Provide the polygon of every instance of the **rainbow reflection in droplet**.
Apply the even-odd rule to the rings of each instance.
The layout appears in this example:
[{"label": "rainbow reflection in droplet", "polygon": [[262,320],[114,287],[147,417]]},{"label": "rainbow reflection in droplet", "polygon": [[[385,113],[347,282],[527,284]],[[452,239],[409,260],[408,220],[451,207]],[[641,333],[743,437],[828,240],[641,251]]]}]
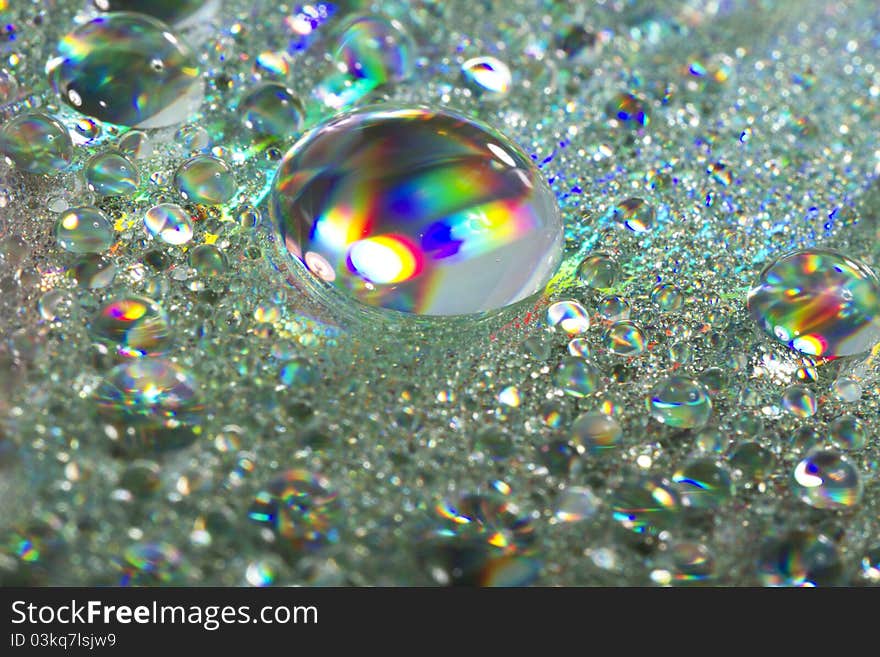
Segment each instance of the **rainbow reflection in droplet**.
[{"label": "rainbow reflection in droplet", "polygon": [[829,250],[812,249],[789,253],[769,264],[761,273],[755,285],[748,293],[748,305],[752,318],[769,335],[792,348],[809,355],[832,359],[866,352],[880,340],[880,282],[868,266],[843,254]]},{"label": "rainbow reflection in droplet", "polygon": [[127,296],[110,301],[102,307],[90,325],[90,331],[96,339],[115,348],[120,356],[138,358],[149,355],[156,355],[165,351],[170,343],[170,329],[166,313],[155,301],[145,297]]},{"label": "rainbow reflection in droplet", "polygon": [[795,467],[793,485],[799,498],[812,507],[822,509],[840,509],[854,506],[862,500],[863,486],[857,467],[835,450],[824,450],[820,448],[812,451]]},{"label": "rainbow reflection in droplet", "polygon": [[288,153],[275,176],[269,206],[282,245],[318,279],[331,284],[364,303],[416,314],[453,315],[482,312],[509,305],[541,290],[555,271],[561,258],[563,226],[554,196],[531,160],[516,146],[493,128],[452,112],[418,108],[366,109],[337,117],[306,134]]}]

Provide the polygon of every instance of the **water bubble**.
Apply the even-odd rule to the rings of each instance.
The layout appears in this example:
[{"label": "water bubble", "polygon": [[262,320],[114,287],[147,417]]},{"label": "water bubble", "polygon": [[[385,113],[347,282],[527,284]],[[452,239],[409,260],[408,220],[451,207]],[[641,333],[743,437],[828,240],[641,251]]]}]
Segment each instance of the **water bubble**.
[{"label": "water bubble", "polygon": [[674,526],[678,521],[681,505],[674,484],[664,479],[636,476],[630,476],[614,489],[608,499],[615,520],[631,531],[641,534],[655,535]]},{"label": "water bubble", "polygon": [[151,234],[158,237],[168,244],[177,245],[185,244],[193,238],[193,227],[189,214],[182,208],[176,204],[164,203],[155,206],[146,212],[144,219],[145,226]]},{"label": "water bubble", "polygon": [[89,206],[70,208],[62,213],[55,225],[55,238],[59,246],[67,251],[79,254],[100,253],[110,248],[114,241],[115,237],[112,223],[103,212],[96,208]]},{"label": "water bubble", "polygon": [[167,315],[161,307],[153,300],[145,297],[129,296],[115,299],[107,303],[100,309],[90,325],[90,331],[97,340],[113,347],[120,356],[136,358],[157,355],[167,350],[171,338]]},{"label": "water bubble", "polygon": [[732,469],[741,479],[751,482],[758,482],[767,477],[771,472],[774,460],[773,454],[756,441],[746,441],[738,445],[730,454],[729,462]]},{"label": "water bubble", "polygon": [[597,367],[588,361],[581,358],[567,357],[560,363],[553,376],[553,381],[556,386],[562,389],[565,393],[574,397],[583,397],[597,390],[601,384],[601,376]]},{"label": "water bubble", "polygon": [[84,173],[89,189],[103,196],[128,196],[136,192],[140,181],[139,175],[135,167],[126,157],[119,153],[105,152],[96,155],[89,159],[84,166]]},{"label": "water bubble", "polygon": [[173,418],[179,422],[184,414],[198,409],[198,392],[193,378],[185,369],[173,362],[162,358],[145,358],[122,363],[109,372],[96,393],[99,410],[109,414],[122,414],[127,417],[160,418]]},{"label": "water bubble", "polygon": [[683,506],[695,509],[714,509],[728,501],[734,493],[734,489],[730,474],[726,468],[711,458],[700,458],[690,462],[676,472],[672,480],[678,484]]},{"label": "water bubble", "polygon": [[519,301],[542,289],[559,264],[562,246],[562,223],[554,196],[530,159],[515,145],[491,128],[454,113],[419,108],[366,110],[343,115],[312,131],[289,151],[276,174],[269,203],[280,244],[318,279],[328,282],[363,303],[426,315],[457,315],[491,310]]},{"label": "water bubble", "polygon": [[626,320],[630,317],[631,309],[629,302],[624,298],[617,296],[608,296],[602,298],[599,302],[597,309],[600,317],[606,321],[613,322],[615,321]]},{"label": "water bubble", "polygon": [[615,418],[598,411],[593,411],[580,415],[571,426],[571,441],[587,450],[592,453],[596,453],[619,446],[622,436],[622,428]]},{"label": "water bubble", "polygon": [[14,118],[5,124],[0,133],[0,153],[13,162],[17,168],[29,173],[38,174],[52,174],[64,169],[71,163],[73,156],[73,145],[69,132],[61,122],[50,116],[40,113],[27,113]]},{"label": "water bubble", "polygon": [[181,581],[182,554],[178,548],[171,544],[164,543],[138,543],[126,549],[122,560],[118,562],[118,566],[122,573],[120,584],[124,586],[140,585],[145,586],[167,585]]},{"label": "water bubble", "polygon": [[530,516],[521,512],[518,506],[509,500],[505,495],[493,492],[488,494],[465,494],[456,501],[446,501],[436,507],[437,513],[449,523],[449,528],[461,539],[471,540],[487,544],[493,549],[506,554],[527,553],[532,549],[535,540],[534,525]]},{"label": "water bubble", "polygon": [[605,347],[613,354],[629,357],[636,356],[644,352],[646,348],[646,339],[643,331],[639,325],[629,320],[614,322],[604,333],[603,340]]},{"label": "water bubble", "polygon": [[87,256],[77,261],[73,268],[74,277],[80,286],[90,289],[100,289],[105,288],[112,284],[115,278],[117,271],[117,266],[110,260],[104,257],[92,255],[93,256]]},{"label": "water bubble", "polygon": [[187,125],[178,129],[175,133],[174,140],[179,146],[184,153],[196,153],[208,150],[212,143],[211,137],[207,130],[200,125]]},{"label": "water bubble", "polygon": [[183,198],[192,202],[210,205],[219,205],[225,203],[233,197],[237,188],[234,177],[230,168],[225,162],[212,156],[198,155],[180,165],[175,174],[175,185]]},{"label": "water bubble", "polygon": [[197,273],[200,277],[214,277],[219,276],[226,272],[228,265],[228,261],[225,253],[215,246],[207,244],[196,246],[189,254],[189,264]]},{"label": "water bubble", "polygon": [[831,450],[816,449],[808,454],[795,468],[793,486],[800,499],[814,508],[823,509],[840,509],[850,507],[859,503],[862,497],[863,487],[858,471],[854,465],[838,452]]},{"label": "water bubble", "polygon": [[589,358],[591,353],[591,348],[587,340],[583,338],[574,338],[568,342],[568,351],[571,356],[582,358]]},{"label": "water bubble", "polygon": [[659,283],[652,288],[651,295],[652,302],[660,309],[665,312],[672,312],[680,309],[684,303],[684,296],[679,287],[673,284],[663,283]]},{"label": "water bubble", "polygon": [[794,349],[811,356],[834,358],[859,354],[867,351],[880,340],[880,283],[874,273],[863,263],[835,251],[814,249],[798,251],[784,255],[771,263],[763,270],[748,294],[748,307],[754,321],[770,336]]},{"label": "water bubble", "polygon": [[761,546],[757,566],[758,575],[765,586],[787,586],[810,587],[840,584],[843,573],[843,565],[836,544],[826,536],[809,531],[794,530],[782,535],[767,538]]},{"label": "water bubble", "polygon": [[618,93],[606,106],[606,112],[609,117],[621,125],[629,125],[635,127],[640,127],[648,125],[649,121],[649,115],[644,101],[631,93]]},{"label": "water bubble", "polygon": [[117,147],[119,151],[128,157],[136,159],[145,159],[151,157],[154,150],[152,141],[145,132],[137,130],[131,130],[120,138],[117,143]]},{"label": "water bubble", "polygon": [[846,377],[839,377],[832,384],[831,389],[837,398],[846,403],[854,403],[860,399],[862,394],[862,389],[860,383],[853,379]]},{"label": "water bubble", "polygon": [[863,424],[859,418],[851,415],[843,415],[834,419],[829,428],[829,436],[833,444],[840,449],[849,450],[859,450],[865,447],[867,438],[867,433]]},{"label": "water bubble", "polygon": [[653,227],[656,215],[654,207],[642,198],[633,197],[621,201],[611,208],[611,215],[614,221],[623,227],[635,233],[643,233],[649,231]]},{"label": "water bubble", "polygon": [[597,253],[586,256],[581,262],[578,267],[577,272],[578,279],[585,285],[592,288],[608,288],[612,287],[620,275],[620,267],[616,260],[609,254],[601,253]]},{"label": "water bubble", "polygon": [[804,418],[815,415],[817,408],[817,400],[814,392],[807,386],[800,384],[795,384],[787,387],[783,392],[782,397],[782,406],[793,415],[797,417]]},{"label": "water bubble", "polygon": [[655,385],[646,401],[647,408],[653,418],[662,424],[677,428],[691,428],[703,426],[711,415],[712,409],[711,401],[705,389],[700,383],[681,376],[671,376],[661,381]]},{"label": "water bubble", "polygon": [[197,59],[190,49],[161,22],[142,14],[128,13],[115,13],[96,18],[76,28],[59,42],[59,55],[47,63],[47,72],[54,89],[66,103],[81,113],[99,120],[131,127],[154,128],[167,126],[182,122],[198,107],[204,94]]},{"label": "water bubble", "polygon": [[560,496],[554,516],[560,521],[569,523],[576,522],[590,519],[595,516],[600,505],[600,498],[591,491],[590,487],[572,486],[566,488]]},{"label": "water bubble", "polygon": [[270,480],[256,496],[249,509],[248,516],[252,521],[269,528],[289,546],[296,550],[313,550],[338,541],[337,517],[340,511],[338,494],[331,486],[330,481],[321,475],[301,469],[291,469]]},{"label": "water bubble", "polygon": [[397,20],[390,20],[377,16],[356,16],[344,26],[333,58],[339,72],[323,82],[316,91],[317,95],[327,106],[338,109],[348,106],[384,85],[399,82],[411,76],[414,70],[414,44],[402,25]]},{"label": "water bubble", "polygon": [[285,86],[274,82],[269,82],[257,86],[246,93],[238,103],[238,112],[244,126],[255,133],[258,137],[278,140],[290,137],[298,133],[302,125],[305,112],[302,102],[296,94]]},{"label": "water bubble", "polygon": [[508,66],[503,62],[491,56],[482,56],[466,60],[461,67],[462,76],[467,86],[482,98],[489,100],[494,100],[504,97],[509,93],[512,83],[512,75]]},{"label": "water bubble", "polygon": [[550,328],[559,329],[570,335],[574,335],[585,333],[590,327],[590,323],[589,316],[585,308],[578,302],[571,300],[566,300],[551,304],[548,308],[547,313],[547,323]]}]

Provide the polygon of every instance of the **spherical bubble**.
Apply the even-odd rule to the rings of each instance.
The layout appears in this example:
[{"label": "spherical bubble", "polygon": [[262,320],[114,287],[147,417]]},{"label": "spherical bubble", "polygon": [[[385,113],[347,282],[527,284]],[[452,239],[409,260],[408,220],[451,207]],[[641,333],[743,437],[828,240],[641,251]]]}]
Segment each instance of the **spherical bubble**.
[{"label": "spherical bubble", "polygon": [[752,318],[767,334],[791,348],[806,354],[830,359],[864,353],[880,341],[880,283],[873,271],[859,261],[832,250],[813,249],[797,251],[784,255],[771,263],[763,270],[748,294],[747,302]]},{"label": "spherical bubble", "polygon": [[561,259],[563,228],[555,197],[528,156],[494,129],[451,112],[420,108],[366,109],[336,117],[305,135],[286,155],[273,181],[269,206],[281,245],[319,281],[329,283],[362,303],[407,312],[430,315],[455,315],[489,311],[522,300],[541,290],[555,271]]},{"label": "spherical bubble", "polygon": [[615,418],[600,412],[594,411],[580,415],[571,426],[571,440],[576,444],[583,446],[587,451],[595,453],[619,446],[622,436],[622,428]]},{"label": "spherical bubble", "polygon": [[643,233],[651,230],[654,224],[656,213],[654,207],[642,198],[633,197],[623,200],[611,208],[612,218],[621,226],[635,233]]},{"label": "spherical bubble", "polygon": [[491,492],[487,494],[466,494],[455,500],[443,502],[436,507],[436,511],[447,523],[448,529],[454,532],[460,539],[473,540],[488,544],[492,549],[509,554],[528,554],[533,547],[535,540],[535,528],[530,516],[521,512],[518,506],[502,493]]},{"label": "spherical bubble", "polygon": [[111,346],[122,356],[135,358],[157,355],[167,350],[171,340],[170,329],[166,312],[153,300],[145,297],[128,296],[115,299],[107,303],[100,309],[90,325],[90,331],[95,339]]},{"label": "spherical bubble", "polygon": [[597,390],[601,385],[601,376],[597,367],[583,358],[566,357],[559,365],[553,376],[553,380],[556,386],[562,389],[565,393],[574,397],[583,397]]},{"label": "spherical bubble", "polygon": [[78,254],[95,253],[100,253],[110,248],[114,241],[115,235],[112,224],[105,214],[97,208],[89,206],[70,208],[62,213],[55,225],[55,238],[59,246],[67,251]]},{"label": "spherical bubble", "polygon": [[587,340],[583,338],[573,338],[568,344],[568,351],[571,356],[583,358],[589,358],[591,353],[591,349]]},{"label": "spherical bubble", "polygon": [[834,542],[826,536],[809,531],[794,530],[782,535],[769,537],[761,544],[757,566],[758,575],[765,586],[788,586],[809,587],[840,584],[843,573],[843,566],[840,554]]},{"label": "spherical bubble", "polygon": [[151,234],[158,237],[168,244],[177,245],[184,244],[192,239],[193,233],[192,222],[188,213],[177,204],[163,203],[152,208],[146,212],[144,219],[145,226]]},{"label": "spherical bubble", "polygon": [[98,407],[101,412],[109,414],[121,414],[128,417],[161,418],[175,418],[179,420],[185,414],[198,408],[198,391],[191,375],[185,369],[173,362],[162,358],[146,358],[129,361],[118,365],[109,372],[96,393]]},{"label": "spherical bubble", "polygon": [[96,18],[76,28],[62,39],[58,47],[59,55],[47,63],[47,72],[53,87],[65,102],[79,112],[102,121],[131,127],[154,128],[169,126],[184,121],[200,104],[204,92],[196,56],[164,23],[143,14],[129,13],[115,13]]},{"label": "spherical bubble", "polygon": [[814,508],[823,509],[840,509],[858,505],[864,489],[857,468],[838,452],[831,450],[816,449],[808,454],[795,468],[793,486],[800,499]]},{"label": "spherical bubble", "polygon": [[817,408],[817,400],[814,392],[808,386],[800,384],[795,384],[787,387],[783,392],[782,397],[782,406],[793,415],[797,417],[804,418],[815,415]]},{"label": "spherical bubble", "polygon": [[843,415],[838,417],[831,423],[829,431],[829,437],[834,445],[841,449],[848,450],[859,450],[865,447],[867,438],[867,433],[864,425],[859,418],[852,415]]},{"label": "spherical bubble", "polygon": [[556,507],[555,516],[559,521],[568,523],[577,522],[589,519],[595,516],[599,508],[601,500],[589,487],[570,486],[562,493]]},{"label": "spherical bubble", "polygon": [[773,454],[757,442],[753,441],[747,441],[739,444],[730,452],[729,463],[734,473],[743,480],[750,482],[757,482],[763,480],[771,473],[774,459]]},{"label": "spherical bubble", "polygon": [[585,285],[592,288],[611,288],[620,276],[620,267],[616,260],[611,255],[604,253],[595,253],[587,256],[582,260],[578,267],[577,272],[578,279]]},{"label": "spherical bubble", "polygon": [[296,550],[315,550],[338,540],[338,530],[336,526],[340,509],[338,494],[331,486],[329,480],[319,474],[300,469],[291,469],[271,479],[256,496],[248,512],[248,519],[270,529],[290,547]]},{"label": "spherical bubble", "polygon": [[576,335],[586,332],[590,326],[590,321],[589,316],[585,308],[578,302],[571,300],[567,300],[554,303],[548,307],[547,316],[547,323],[550,328],[559,329],[570,335]]},{"label": "spherical bubble", "polygon": [[670,376],[655,385],[646,401],[647,408],[653,418],[662,424],[677,428],[691,428],[703,426],[711,415],[712,409],[711,400],[702,384],[687,378],[679,376]]},{"label": "spherical bubble", "polygon": [[149,15],[169,23],[179,22],[192,15],[205,6],[214,3],[214,0],[93,0],[95,7],[103,12],[135,12]]},{"label": "spherical bubble", "polygon": [[664,312],[672,312],[680,309],[684,303],[684,296],[679,287],[673,284],[665,283],[659,283],[652,288],[651,297],[653,303]]},{"label": "spherical bubble", "polygon": [[284,139],[297,134],[302,126],[305,110],[302,102],[296,94],[285,86],[274,82],[269,82],[257,86],[247,92],[239,101],[238,112],[244,126],[261,138]]},{"label": "spherical bubble", "polygon": [[13,162],[17,168],[29,173],[38,174],[53,174],[66,168],[71,163],[73,156],[73,144],[69,132],[61,122],[46,114],[34,112],[20,115],[6,123],[0,133],[0,153]]},{"label": "spherical bubble", "polygon": [[228,265],[228,261],[225,253],[215,246],[207,244],[196,246],[189,254],[189,264],[197,273],[200,277],[214,277],[219,276],[226,272]]},{"label": "spherical bubble", "polygon": [[235,194],[237,188],[234,177],[230,168],[225,162],[215,157],[206,155],[198,155],[181,164],[175,174],[175,185],[183,198],[192,202],[210,205],[220,205],[231,199]]},{"label": "spherical bubble", "polygon": [[654,535],[671,528],[678,522],[680,515],[681,503],[674,484],[664,479],[647,477],[631,476],[624,480],[611,494],[608,499],[615,520],[628,529],[636,533]]},{"label": "spherical bubble", "polygon": [[107,152],[95,155],[86,162],[83,170],[89,189],[103,196],[128,196],[136,193],[140,180],[139,175],[135,167],[126,157],[119,153]]},{"label": "spherical bubble", "polygon": [[508,65],[494,57],[488,56],[482,56],[466,60],[461,67],[462,76],[467,86],[482,98],[487,99],[500,99],[509,93],[512,83],[512,75]]},{"label": "spherical bubble", "polygon": [[837,378],[832,384],[831,389],[835,396],[840,400],[846,403],[853,403],[859,400],[862,394],[862,388],[859,382],[851,378],[842,376]]},{"label": "spherical bubble", "polygon": [[617,296],[607,296],[600,299],[597,309],[600,316],[603,320],[611,322],[629,319],[631,312],[631,308],[629,302],[624,298]]},{"label": "spherical bubble", "polygon": [[636,356],[644,352],[647,345],[645,336],[641,327],[634,322],[627,320],[614,322],[605,332],[603,340],[605,346],[612,354],[629,357]]},{"label": "spherical bubble", "polygon": [[690,462],[678,470],[673,477],[673,481],[678,484],[683,506],[688,508],[701,509],[714,509],[728,501],[734,493],[734,489],[730,474],[727,469],[711,458],[700,458]]},{"label": "spherical bubble", "polygon": [[634,127],[642,127],[648,125],[649,121],[649,114],[646,105],[643,100],[630,93],[619,93],[607,104],[606,109],[607,115],[620,125],[628,125]]}]

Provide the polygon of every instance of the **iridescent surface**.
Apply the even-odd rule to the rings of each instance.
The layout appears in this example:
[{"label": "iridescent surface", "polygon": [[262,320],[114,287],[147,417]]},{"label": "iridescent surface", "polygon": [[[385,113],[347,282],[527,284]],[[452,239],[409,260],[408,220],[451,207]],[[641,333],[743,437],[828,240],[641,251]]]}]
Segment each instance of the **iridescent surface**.
[{"label": "iridescent surface", "polygon": [[258,137],[276,140],[292,136],[298,133],[302,125],[305,112],[302,102],[295,93],[281,83],[269,82],[257,86],[246,93],[238,102],[238,112],[245,127],[254,132]]},{"label": "iridescent surface", "polygon": [[42,113],[27,113],[19,116],[6,123],[0,131],[0,153],[14,163],[16,167],[29,173],[42,174],[52,174],[64,169],[70,164],[73,156],[73,147],[71,138],[65,126],[55,118]]},{"label": "iridescent surface", "polygon": [[164,203],[153,207],[147,211],[144,217],[144,225],[151,234],[172,245],[180,245],[190,241],[193,235],[192,221],[188,213],[178,205],[169,203]]},{"label": "iridescent surface", "polygon": [[192,51],[160,21],[141,14],[115,13],[97,18],[75,29],[62,39],[58,48],[58,56],[47,63],[47,72],[54,89],[64,101],[79,112],[103,121],[132,127],[155,128],[182,122],[200,103],[203,91],[198,64]]},{"label": "iridescent surface", "polygon": [[611,495],[610,501],[614,519],[626,528],[640,534],[657,534],[674,526],[678,521],[680,509],[680,499],[672,483],[662,479],[633,476],[626,479]]},{"label": "iridescent surface", "polygon": [[817,449],[809,453],[795,468],[793,486],[800,499],[814,508],[823,509],[838,509],[854,506],[860,502],[863,492],[863,485],[857,467],[840,454],[832,450]]},{"label": "iridescent surface", "polygon": [[365,303],[406,312],[431,315],[458,315],[493,310],[530,296],[541,289],[555,271],[561,255],[562,225],[553,195],[523,152],[497,131],[450,112],[414,108],[360,111],[337,118],[304,136],[284,158],[273,183],[270,210],[282,243],[290,256],[302,261],[313,275]]},{"label": "iridescent surface", "polygon": [[558,329],[570,335],[574,335],[586,332],[590,327],[590,322],[589,315],[584,307],[576,301],[570,300],[565,301],[561,301],[551,304],[548,308],[546,317],[548,326],[554,329]]},{"label": "iridescent surface", "polygon": [[76,254],[93,253],[100,253],[107,250],[113,243],[115,236],[112,224],[106,215],[97,208],[89,206],[68,209],[60,216],[55,225],[55,238],[59,246],[65,250]]},{"label": "iridescent surface", "polygon": [[154,301],[145,297],[130,296],[110,301],[101,308],[90,324],[90,331],[95,338],[114,348],[120,356],[137,357],[158,355],[167,349],[170,342],[170,330],[166,312]]},{"label": "iridescent surface", "polygon": [[698,382],[679,376],[672,376],[656,384],[646,401],[646,407],[656,421],[674,428],[690,428],[702,426],[710,417],[712,410],[711,401],[704,387]]},{"label": "iridescent surface", "polygon": [[646,338],[642,329],[639,325],[632,321],[624,320],[613,323],[606,331],[603,338],[605,346],[611,353],[621,356],[636,356],[646,350]]},{"label": "iridescent surface", "polygon": [[139,175],[133,164],[123,154],[112,152],[104,152],[94,156],[84,165],[84,175],[91,190],[103,196],[127,196],[136,192],[140,181]]},{"label": "iridescent surface", "polygon": [[842,578],[842,568],[841,557],[834,542],[825,535],[808,531],[794,530],[785,534],[768,538],[761,546],[757,565],[758,573],[762,583],[767,586],[792,586],[807,587],[840,585]]},{"label": "iridescent surface", "polygon": [[175,173],[175,184],[180,194],[185,200],[210,205],[219,205],[228,201],[234,196],[236,189],[235,179],[231,169],[225,162],[215,157],[204,155],[198,155],[183,163]]},{"label": "iridescent surface", "polygon": [[174,418],[196,409],[199,402],[196,384],[188,372],[170,360],[155,358],[135,360],[118,365],[109,372],[96,394],[99,410],[110,415],[140,416],[144,418]]},{"label": "iridescent surface", "polygon": [[687,464],[676,472],[672,480],[678,484],[683,506],[693,509],[710,509],[715,508],[726,502],[733,496],[734,490],[730,474],[727,469],[711,458],[699,458]]},{"label": "iridescent surface", "polygon": [[313,550],[336,541],[338,537],[335,521],[340,509],[336,493],[327,479],[320,475],[301,469],[293,469],[278,475],[269,481],[256,496],[249,509],[248,516],[251,521],[271,529],[279,538],[295,550]]},{"label": "iridescent surface", "polygon": [[752,318],[767,334],[790,347],[808,355],[834,358],[864,353],[880,340],[880,283],[872,270],[855,259],[831,250],[812,249],[789,253],[767,265],[748,294],[748,305]]},{"label": "iridescent surface", "polygon": [[469,87],[482,97],[486,99],[496,99],[505,95],[510,91],[512,80],[511,71],[505,63],[491,56],[484,56],[469,59],[462,64],[462,76]]}]

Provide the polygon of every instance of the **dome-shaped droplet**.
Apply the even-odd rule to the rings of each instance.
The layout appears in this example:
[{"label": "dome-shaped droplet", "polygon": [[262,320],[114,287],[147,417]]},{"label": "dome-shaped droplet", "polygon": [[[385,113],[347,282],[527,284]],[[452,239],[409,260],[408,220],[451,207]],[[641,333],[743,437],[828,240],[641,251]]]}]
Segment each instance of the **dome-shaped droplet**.
[{"label": "dome-shaped droplet", "polygon": [[131,13],[115,13],[97,18],[76,28],[62,39],[59,45],[59,55],[46,65],[53,87],[63,100],[79,112],[103,121],[133,127],[156,128],[183,122],[198,106],[204,93],[196,56],[162,21],[141,14]]},{"label": "dome-shaped droplet", "polygon": [[624,200],[612,207],[611,212],[613,219],[623,227],[628,229],[636,233],[643,233],[649,231],[653,226],[656,214],[654,207],[642,198],[633,197]]},{"label": "dome-shaped droplet", "polygon": [[834,450],[816,449],[808,454],[796,467],[794,473],[794,487],[800,499],[814,508],[825,509],[839,509],[853,506],[859,503],[862,497],[863,487],[857,468],[842,455]]},{"label": "dome-shaped droplet", "polygon": [[175,184],[182,197],[191,202],[209,205],[220,205],[231,199],[236,191],[235,179],[229,166],[223,161],[215,157],[206,155],[197,155],[180,165],[175,175]]},{"label": "dome-shaped droplet", "polygon": [[710,417],[712,410],[712,405],[708,394],[701,384],[688,378],[677,376],[671,376],[661,381],[655,385],[646,401],[647,408],[654,419],[662,424],[677,428],[690,428],[702,426]]},{"label": "dome-shaped droplet", "polygon": [[507,95],[512,85],[512,75],[508,65],[494,57],[486,56],[468,59],[463,63],[461,69],[463,78],[467,86],[479,96],[487,100],[499,99]]},{"label": "dome-shaped droplet", "polygon": [[189,259],[189,263],[199,276],[204,277],[215,277],[221,275],[227,270],[228,262],[226,255],[220,249],[213,245],[207,244],[203,244],[196,247],[190,252]]},{"label": "dome-shaped droplet", "polygon": [[155,206],[146,212],[144,219],[145,226],[150,233],[169,244],[176,245],[186,244],[193,237],[193,228],[191,218],[185,210],[176,204],[165,203]]},{"label": "dome-shaped droplet", "polygon": [[730,499],[733,494],[734,489],[729,471],[724,467],[711,458],[699,458],[687,464],[675,473],[672,480],[678,485],[683,505],[688,508],[699,509],[711,509],[716,508]]},{"label": "dome-shaped droplet", "polygon": [[296,94],[284,85],[274,82],[268,82],[249,90],[239,101],[238,112],[244,126],[260,138],[276,140],[289,137],[298,133],[302,125],[305,111],[302,102]]},{"label": "dome-shaped droplet", "polygon": [[769,336],[807,355],[834,358],[865,353],[880,340],[880,283],[873,271],[859,261],[834,251],[813,249],[798,251],[784,255],[766,267],[748,294],[748,305],[752,318]]},{"label": "dome-shaped droplet", "polygon": [[867,437],[867,433],[864,425],[860,419],[852,415],[843,415],[836,418],[831,424],[829,428],[829,437],[836,447],[847,450],[859,450],[865,447]]},{"label": "dome-shaped droplet", "polygon": [[553,382],[567,394],[576,397],[583,397],[597,390],[601,384],[601,375],[597,367],[583,358],[571,357],[566,357],[557,368],[553,376]]},{"label": "dome-shaped droplet", "polygon": [[807,386],[802,384],[794,384],[789,386],[783,391],[781,400],[784,408],[793,415],[797,417],[804,418],[812,416],[816,414],[818,403],[815,393]]},{"label": "dome-shaped droplet", "polygon": [[593,411],[580,415],[571,426],[571,439],[575,444],[580,445],[589,452],[597,453],[619,445],[622,435],[622,428],[615,418],[598,411]]},{"label": "dome-shaped droplet", "polygon": [[287,153],[274,179],[269,205],[282,245],[317,278],[332,284],[363,303],[426,315],[452,315],[482,312],[505,306],[540,291],[555,271],[561,258],[563,228],[555,197],[528,156],[496,130],[452,112],[416,108],[363,110],[337,117],[306,135]]},{"label": "dome-shaped droplet", "polygon": [[104,12],[135,12],[149,15],[171,24],[181,21],[192,15],[205,6],[216,2],[216,0],[93,0],[95,7]]},{"label": "dome-shaped droplet", "polygon": [[833,541],[824,535],[805,531],[796,530],[780,535],[767,538],[760,547],[757,566],[758,575],[765,586],[794,586],[809,587],[840,584],[843,573],[843,564],[837,547]]},{"label": "dome-shaped droplet", "polygon": [[556,330],[560,330],[570,335],[576,335],[586,332],[590,327],[590,322],[589,315],[585,308],[577,301],[569,300],[555,302],[549,306],[547,312],[547,323],[549,327]]},{"label": "dome-shaped droplet", "polygon": [[625,527],[637,533],[654,535],[673,526],[678,520],[681,508],[679,496],[672,483],[664,479],[632,476],[623,481],[610,495],[608,501],[613,513],[613,517]]},{"label": "dome-shaped droplet", "polygon": [[61,122],[50,116],[40,113],[29,113],[18,116],[6,123],[0,133],[0,152],[20,169],[29,173],[40,174],[52,174],[64,169],[71,163],[73,155],[73,144],[69,132]]},{"label": "dome-shaped droplet", "polygon": [[91,190],[103,196],[128,196],[135,193],[139,184],[139,175],[135,167],[124,155],[114,152],[106,152],[95,155],[86,162],[83,172],[88,185]]},{"label": "dome-shaped droplet", "polygon": [[634,322],[627,320],[614,322],[606,331],[603,337],[604,346],[613,354],[630,357],[639,355],[645,351],[647,345],[645,336],[641,327]]},{"label": "dome-shaped droplet", "polygon": [[166,350],[170,343],[170,329],[166,313],[156,302],[146,297],[130,296],[112,300],[102,307],[90,324],[90,331],[97,340],[114,348],[118,354],[128,357],[138,357],[156,355]]},{"label": "dome-shaped droplet", "polygon": [[198,401],[198,393],[191,375],[177,363],[161,358],[144,358],[123,363],[110,371],[96,393],[99,410],[106,413],[159,419],[164,418],[180,418],[183,413],[196,410]]},{"label": "dome-shaped droplet", "polygon": [[91,253],[100,253],[110,248],[115,238],[115,234],[111,222],[101,210],[89,206],[70,208],[62,213],[55,224],[55,235],[58,245],[67,251],[80,254]]},{"label": "dome-shaped droplet", "polygon": [[578,266],[577,275],[579,280],[590,288],[609,288],[616,282],[621,273],[620,266],[611,254],[601,253],[594,253],[585,257]]},{"label": "dome-shaped droplet", "polygon": [[249,519],[272,530],[288,546],[296,550],[313,549],[319,548],[338,539],[337,518],[340,511],[338,495],[324,476],[301,469],[293,469],[285,472],[270,480],[256,496],[248,512]]},{"label": "dome-shaped droplet", "polygon": [[331,76],[321,83],[316,91],[317,95],[326,105],[339,109],[350,105],[383,85],[400,81],[410,77],[414,69],[414,45],[411,38],[399,22],[378,16],[357,16],[348,21],[343,28],[333,59],[339,72]]}]

